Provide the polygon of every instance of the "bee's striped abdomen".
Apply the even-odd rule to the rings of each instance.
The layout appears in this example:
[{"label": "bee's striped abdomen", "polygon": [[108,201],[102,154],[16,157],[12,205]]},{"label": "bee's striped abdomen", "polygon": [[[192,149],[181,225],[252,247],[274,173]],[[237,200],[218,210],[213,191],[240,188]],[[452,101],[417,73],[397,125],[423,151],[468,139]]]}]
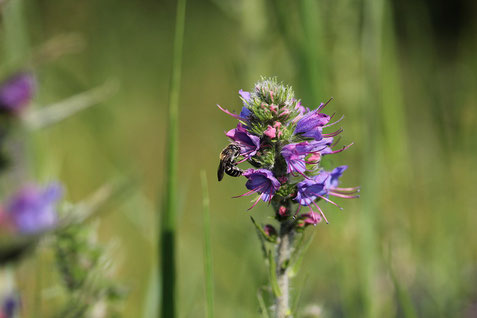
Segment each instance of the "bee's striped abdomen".
[{"label": "bee's striped abdomen", "polygon": [[242,170],[235,166],[227,166],[225,169],[225,173],[230,176],[235,177],[241,176],[243,172]]}]

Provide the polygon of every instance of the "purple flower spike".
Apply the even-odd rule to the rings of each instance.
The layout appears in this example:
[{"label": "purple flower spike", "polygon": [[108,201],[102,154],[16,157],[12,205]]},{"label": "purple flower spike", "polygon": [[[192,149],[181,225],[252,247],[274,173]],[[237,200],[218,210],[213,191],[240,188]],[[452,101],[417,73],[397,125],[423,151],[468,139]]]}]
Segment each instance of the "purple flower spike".
[{"label": "purple flower spike", "polygon": [[240,146],[241,150],[241,155],[245,157],[245,158],[249,158],[255,155],[260,148],[260,137],[251,134],[240,124],[238,124],[237,128],[231,130],[226,133],[227,138],[228,137]]},{"label": "purple flower spike", "polygon": [[16,113],[21,111],[31,100],[34,94],[36,86],[35,84],[35,80],[32,74],[28,73],[19,73],[9,78],[0,85],[0,111],[11,113]]},{"label": "purple flower spike", "polygon": [[306,114],[298,121],[295,129],[294,134],[301,134],[303,137],[312,138],[316,140],[320,140],[323,138],[322,133],[322,129],[330,120],[330,116],[326,115],[327,114],[322,113],[317,109]]},{"label": "purple flower spike", "polygon": [[8,206],[7,211],[13,223],[21,234],[33,234],[54,227],[57,221],[56,203],[62,197],[62,189],[60,185],[52,183],[44,189],[41,189],[33,185],[26,186],[13,196]]},{"label": "purple flower spike", "polygon": [[249,195],[253,193],[260,193],[260,195],[249,210],[253,208],[258,202],[261,199],[266,202],[270,202],[274,194],[280,187],[280,183],[274,176],[272,172],[266,169],[248,169],[242,174],[249,180],[246,182],[246,186],[250,191],[237,197]]}]

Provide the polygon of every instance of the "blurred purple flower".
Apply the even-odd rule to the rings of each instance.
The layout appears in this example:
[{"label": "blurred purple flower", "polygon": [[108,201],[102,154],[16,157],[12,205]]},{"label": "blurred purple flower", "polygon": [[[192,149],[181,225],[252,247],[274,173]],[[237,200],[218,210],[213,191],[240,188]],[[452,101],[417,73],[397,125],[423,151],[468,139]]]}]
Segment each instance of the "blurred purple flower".
[{"label": "blurred purple flower", "polygon": [[31,100],[35,92],[36,88],[35,80],[32,74],[26,72],[24,73],[18,73],[10,77],[2,83],[0,85],[0,111],[12,113],[20,112]]},{"label": "blurred purple flower", "polygon": [[280,183],[274,176],[272,172],[266,169],[247,169],[243,174],[248,180],[246,183],[246,187],[251,191],[236,197],[240,197],[256,193],[261,193],[257,199],[249,210],[253,208],[258,202],[261,199],[266,202],[270,202],[274,194],[280,187]]},{"label": "blurred purple flower", "polygon": [[20,303],[18,297],[14,295],[7,295],[4,300],[3,298],[1,309],[0,307],[0,318],[13,318],[17,312],[20,305]]},{"label": "blurred purple flower", "polygon": [[250,134],[243,125],[239,123],[236,128],[231,130],[226,133],[227,138],[228,137],[241,147],[241,155],[247,158],[254,156],[260,147],[260,137]]},{"label": "blurred purple flower", "polygon": [[21,234],[31,234],[49,229],[55,226],[57,219],[56,203],[62,197],[62,188],[59,184],[53,183],[42,189],[34,185],[28,185],[15,194],[10,201],[7,207],[7,212],[13,224]]}]

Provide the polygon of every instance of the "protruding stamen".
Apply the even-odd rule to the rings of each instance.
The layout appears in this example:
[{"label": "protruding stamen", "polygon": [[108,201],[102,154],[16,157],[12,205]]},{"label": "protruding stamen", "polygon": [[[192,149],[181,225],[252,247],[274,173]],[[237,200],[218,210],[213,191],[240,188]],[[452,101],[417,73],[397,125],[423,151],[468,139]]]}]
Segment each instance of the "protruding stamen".
[{"label": "protruding stamen", "polygon": [[353,187],[351,188],[333,188],[332,191],[340,193],[353,193],[360,192],[360,187]]},{"label": "protruding stamen", "polygon": [[342,132],[343,132],[343,129],[341,128],[336,131],[328,134],[323,134],[323,137],[332,137],[336,136]]},{"label": "protruding stamen", "polygon": [[226,109],[222,108],[221,106],[217,104],[217,105],[220,110],[238,120],[242,121],[246,121],[246,119],[239,116],[239,115],[232,113]]},{"label": "protruding stamen", "polygon": [[331,97],[325,104],[321,104],[318,108],[319,112],[321,112],[321,110],[329,104],[332,99],[333,101],[333,97]]},{"label": "protruding stamen", "polygon": [[295,218],[298,214],[301,208],[301,204],[298,204],[297,211],[295,212],[294,216]]},{"label": "protruding stamen", "polygon": [[323,196],[319,195],[317,196],[324,200],[336,206],[337,207],[341,210],[343,210],[343,208],[336,203]]},{"label": "protruding stamen", "polygon": [[254,190],[251,190],[241,195],[231,197],[234,198],[238,198],[249,195],[257,191]]},{"label": "protruding stamen", "polygon": [[317,208],[327,224],[329,223],[320,207],[313,201],[312,200],[313,205]]},{"label": "protruding stamen", "polygon": [[[322,127],[324,128],[329,127],[338,123],[344,119],[344,115],[342,115],[341,118],[334,122],[326,125]],[[332,118],[331,116],[330,119]],[[334,114],[333,115],[334,117]]]},{"label": "protruding stamen", "polygon": [[337,145],[340,141],[341,140],[341,136],[338,136],[331,145],[330,147],[332,148]]},{"label": "protruding stamen", "polygon": [[262,197],[264,193],[261,193],[251,207],[246,210],[250,210],[256,206]]},{"label": "protruding stamen", "polygon": [[361,196],[359,195],[347,195],[339,193],[334,192],[330,190],[329,193],[331,195],[338,197],[350,199],[358,198]]},{"label": "protruding stamen", "polygon": [[350,147],[355,143],[353,141],[352,143],[346,146],[345,146],[341,149],[330,152],[329,154],[333,154],[341,152],[348,149]]}]

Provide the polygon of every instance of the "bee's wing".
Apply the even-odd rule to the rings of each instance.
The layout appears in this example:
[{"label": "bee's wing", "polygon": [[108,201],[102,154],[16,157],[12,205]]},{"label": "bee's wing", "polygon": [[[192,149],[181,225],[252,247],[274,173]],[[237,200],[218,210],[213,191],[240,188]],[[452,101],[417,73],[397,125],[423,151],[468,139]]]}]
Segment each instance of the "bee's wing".
[{"label": "bee's wing", "polygon": [[224,164],[222,160],[219,163],[218,169],[217,173],[218,181],[221,181],[223,179],[225,167],[224,168]]}]

